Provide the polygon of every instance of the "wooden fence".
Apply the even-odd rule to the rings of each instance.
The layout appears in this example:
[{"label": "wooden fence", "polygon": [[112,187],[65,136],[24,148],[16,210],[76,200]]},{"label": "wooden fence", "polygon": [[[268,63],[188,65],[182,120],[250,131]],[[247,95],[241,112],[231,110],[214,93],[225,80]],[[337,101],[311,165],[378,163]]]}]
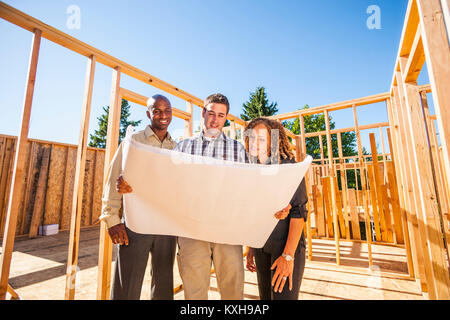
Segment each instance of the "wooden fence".
[{"label": "wooden fence", "polygon": [[[77,146],[73,145],[29,139],[26,146],[25,174],[21,180],[20,199],[16,236],[23,235],[36,236],[40,225],[59,224],[59,230],[69,229],[72,209]],[[89,226],[96,223],[101,212],[101,202],[103,178],[104,156],[104,149],[88,148],[85,167],[81,222],[81,226]],[[9,199],[17,137],[4,135],[0,135],[0,234],[3,235],[6,220],[7,204]]]}]

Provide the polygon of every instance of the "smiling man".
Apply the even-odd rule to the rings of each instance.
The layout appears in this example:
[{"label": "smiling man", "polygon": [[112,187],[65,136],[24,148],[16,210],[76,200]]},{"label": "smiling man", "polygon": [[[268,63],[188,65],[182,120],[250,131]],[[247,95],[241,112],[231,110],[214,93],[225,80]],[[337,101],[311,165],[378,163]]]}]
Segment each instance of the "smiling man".
[{"label": "smiling man", "polygon": [[[140,297],[143,280],[150,252],[152,256],[152,262],[151,299],[173,299],[173,267],[176,249],[176,238],[172,236],[139,234],[127,228],[120,218],[119,213],[122,203],[122,194],[132,192],[132,187],[127,184],[121,176],[122,154],[123,143],[121,143],[111,163],[102,199],[102,212],[100,219],[106,222],[108,228],[108,232],[113,243],[119,245],[117,254],[115,274],[111,297],[114,300],[125,300],[132,299],[137,301]],[[172,119],[172,110],[170,102],[167,98],[161,95],[155,95],[148,99],[148,107],[147,116],[151,123],[142,131],[134,132],[133,137],[136,141],[156,147],[167,149],[173,149],[176,143],[167,131]],[[148,187],[157,187],[150,183]]]},{"label": "smiling man", "polygon": [[[219,289],[222,299],[243,299],[244,271],[243,265],[242,246],[216,243],[186,238],[178,236],[178,252],[177,261],[184,288],[185,298],[189,300],[195,299],[202,300],[207,300],[210,281],[211,265],[213,261]],[[229,100],[223,95],[219,93],[206,97],[202,114],[205,129],[195,137],[185,139],[176,145],[174,150],[191,154],[238,162],[249,162],[247,153],[244,146],[236,140],[229,138],[222,132],[229,110]],[[221,180],[216,182],[220,184]]]}]

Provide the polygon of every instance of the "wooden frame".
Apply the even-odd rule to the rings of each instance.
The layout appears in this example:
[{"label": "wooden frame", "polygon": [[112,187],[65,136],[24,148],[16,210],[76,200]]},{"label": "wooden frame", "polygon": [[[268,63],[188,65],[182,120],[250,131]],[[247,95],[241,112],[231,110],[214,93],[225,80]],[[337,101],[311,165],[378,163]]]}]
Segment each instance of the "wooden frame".
[{"label": "wooden frame", "polygon": [[88,134],[91,106],[93,88],[95,71],[96,57],[92,55],[88,60],[86,73],[85,88],[82,111],[81,123],[79,137],[79,142],[77,152],[75,175],[74,189],[72,205],[72,213],[71,218],[68,256],[66,276],[65,299],[73,300],[75,296],[75,283],[78,257],[79,241],[79,236],[81,224],[81,212],[83,196],[83,191],[87,150]]},{"label": "wooden frame", "polygon": [[9,198],[7,219],[3,237],[2,252],[0,256],[0,300],[5,299],[8,285],[8,281],[16,228],[19,203],[19,197],[21,186],[20,182],[23,174],[26,148],[25,145],[27,141],[34,90],[41,39],[42,32],[38,29],[32,29],[33,36],[30,56],[22,114],[21,124],[15,156],[13,173],[10,197]]},{"label": "wooden frame", "polygon": [[[314,206],[316,213],[323,208],[332,213],[332,229],[323,228],[321,232],[333,236],[336,244],[336,263],[340,264],[339,240],[341,232],[349,241],[350,233],[349,228],[356,229],[356,210],[360,197],[366,227],[369,267],[373,266],[371,245],[372,237],[367,189],[371,174],[375,187],[371,203],[380,202],[381,239],[385,245],[405,245],[409,274],[419,281],[422,291],[428,293],[430,299],[450,299],[450,282],[444,241],[449,244],[448,226],[441,231],[440,221],[448,222],[450,198],[450,126],[444,124],[450,117],[450,109],[443,107],[450,105],[450,61],[448,17],[448,0],[410,0],[408,6],[391,84],[389,92],[287,113],[271,117],[280,121],[300,117],[301,135],[296,135],[286,130],[289,137],[293,138],[297,152],[303,157],[306,153],[306,138],[319,137],[321,153],[320,166],[313,165],[314,175],[308,176],[309,207]],[[147,97],[120,87],[121,74],[125,74],[186,101],[186,111],[173,107],[173,115],[185,120],[185,137],[193,134],[193,105],[203,108],[203,100],[72,37],[0,1],[0,17],[33,33],[33,37],[20,131],[17,141],[10,186],[5,176],[0,181],[0,189],[10,190],[7,211],[4,223],[3,249],[0,258],[0,299],[5,299],[8,288],[9,273],[20,202],[19,196],[23,188],[23,175],[33,167],[25,168],[26,146],[40,44],[42,37],[88,58],[88,64],[76,164],[66,281],[66,299],[74,299],[75,289],[71,283],[76,275],[80,221],[80,203],[83,193],[83,173],[87,155],[86,142],[95,65],[98,62],[113,69],[110,109],[105,157],[104,180],[108,175],[108,169],[118,145],[121,98],[146,106]],[[109,299],[112,246],[105,226],[102,222],[100,240],[97,299]],[[355,107],[370,105],[386,101],[388,122],[359,126]],[[354,127],[330,130],[329,112],[352,107],[355,123]],[[371,136],[372,156],[362,155],[361,130],[379,128],[383,153],[376,152],[375,141]],[[305,133],[303,116],[325,113],[326,131]],[[350,157],[343,157],[341,133],[355,131],[359,155]],[[358,168],[360,172],[362,194],[347,190],[346,170],[355,170],[356,186],[358,190]],[[418,86],[416,81],[426,62],[430,85]],[[230,134],[236,136],[236,126],[244,127],[246,122],[233,115],[227,115],[232,124]],[[313,234],[309,218],[306,230],[308,241],[308,258],[312,259],[311,239]],[[426,93],[432,92],[436,115],[429,115]],[[382,128],[387,127],[390,153],[385,153]],[[332,134],[337,134],[339,157],[333,157]],[[328,158],[324,158],[322,136],[327,136]],[[342,197],[336,180],[337,170],[341,170]],[[40,220],[40,206],[35,206],[35,222]],[[379,170],[378,156],[382,156],[384,175]],[[434,120],[437,124],[441,145],[438,145]],[[321,179],[315,175],[318,169],[323,170]],[[383,239],[383,218],[387,237]],[[11,158],[0,166],[13,164]],[[340,196],[344,202],[337,208]],[[344,222],[340,221],[342,208]],[[317,200],[313,194],[320,194]],[[338,229],[345,224],[345,230]],[[67,198],[59,201],[67,202]]]}]

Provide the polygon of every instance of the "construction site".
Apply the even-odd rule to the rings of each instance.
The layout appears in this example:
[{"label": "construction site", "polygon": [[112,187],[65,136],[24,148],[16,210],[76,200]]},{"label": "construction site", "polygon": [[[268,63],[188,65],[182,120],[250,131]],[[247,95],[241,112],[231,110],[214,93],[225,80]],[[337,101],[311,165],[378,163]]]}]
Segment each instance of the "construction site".
[{"label": "construction site", "polygon": [[[450,215],[450,51],[449,40],[450,28],[448,0],[409,0],[393,73],[385,76],[392,80],[386,92],[272,116],[279,121],[299,119],[301,133],[297,135],[286,129],[298,162],[305,158],[308,141],[319,141],[321,159],[315,159],[305,178],[308,192],[308,219],[304,230],[307,241],[307,260],[299,299],[450,300]],[[31,33],[32,39],[24,101],[17,112],[22,114],[19,136],[0,135],[0,235],[2,243],[0,259],[0,299],[87,299],[108,300],[110,296],[112,272],[116,253],[104,223],[100,221],[104,180],[119,143],[119,124],[122,98],[146,108],[148,97],[121,85],[121,76],[134,78],[167,94],[185,100],[186,109],[172,108],[174,117],[184,120],[184,137],[194,135],[194,108],[204,108],[204,101],[198,97],[112,56],[0,1],[0,18]],[[29,138],[30,117],[41,43],[43,38],[86,58],[86,75],[78,146]],[[106,148],[92,148],[87,145],[95,69],[99,63],[111,69],[111,86]],[[358,121],[358,110],[367,109],[375,112],[382,107],[387,116],[384,122],[361,125]],[[244,299],[259,300],[256,274],[245,270]],[[229,137],[242,139],[247,122],[238,117],[228,113],[231,125],[224,130]],[[354,126],[345,128],[330,128],[330,114],[345,111],[353,118]],[[342,133],[355,132],[358,152],[356,156],[343,156]],[[326,131],[305,132],[304,118],[324,114]],[[182,283],[175,263],[175,299],[184,299]],[[220,299],[216,278],[213,274],[208,298]],[[150,272],[146,271],[141,299],[149,299]],[[430,84],[418,84],[417,80],[425,65]],[[330,146],[337,140],[338,154],[324,150],[323,145]],[[362,137],[370,139],[370,149],[363,153]],[[58,225],[55,234],[45,236],[48,227]],[[357,181],[349,187],[349,175]],[[432,102],[434,114],[429,110]]]}]

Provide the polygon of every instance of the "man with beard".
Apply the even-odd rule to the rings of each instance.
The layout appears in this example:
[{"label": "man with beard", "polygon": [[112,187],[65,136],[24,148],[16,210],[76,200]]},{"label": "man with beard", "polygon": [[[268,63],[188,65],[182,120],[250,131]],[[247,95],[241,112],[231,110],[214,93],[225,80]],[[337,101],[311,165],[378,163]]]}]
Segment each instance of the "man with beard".
[{"label": "man with beard", "polygon": [[[215,272],[217,277],[218,287],[222,299],[226,300],[243,299],[244,275],[242,246],[216,243],[182,237],[178,237],[178,249],[177,261],[183,283],[185,298],[189,300],[207,300],[210,281],[211,264],[214,263]],[[229,111],[229,101],[224,95],[217,93],[207,97],[205,101],[202,116],[204,123],[204,128],[201,133],[193,137],[185,139],[176,145],[174,150],[191,154],[238,162],[249,162],[245,147],[238,141],[227,137],[222,131]]]}]

